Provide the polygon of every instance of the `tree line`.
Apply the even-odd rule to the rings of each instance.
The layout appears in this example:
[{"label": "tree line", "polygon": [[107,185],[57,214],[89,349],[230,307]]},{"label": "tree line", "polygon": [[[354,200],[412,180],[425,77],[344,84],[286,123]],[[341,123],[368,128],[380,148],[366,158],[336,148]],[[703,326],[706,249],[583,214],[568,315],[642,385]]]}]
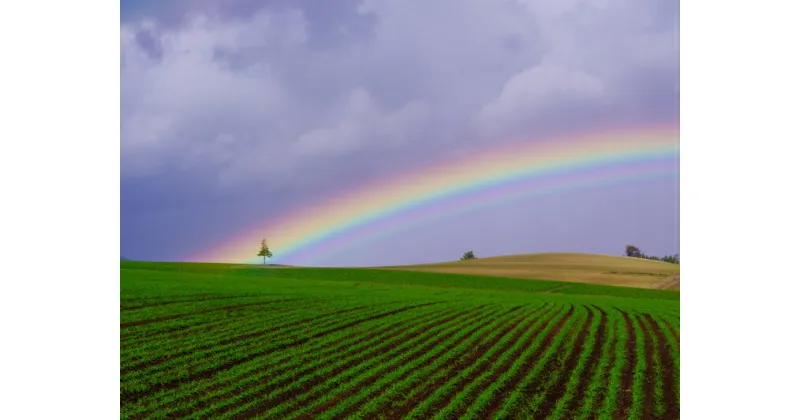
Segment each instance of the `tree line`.
[{"label": "tree line", "polygon": [[664,256],[665,257],[650,256],[645,254],[637,247],[629,244],[626,248],[625,256],[652,260],[656,260],[675,264],[679,264],[679,254]]}]

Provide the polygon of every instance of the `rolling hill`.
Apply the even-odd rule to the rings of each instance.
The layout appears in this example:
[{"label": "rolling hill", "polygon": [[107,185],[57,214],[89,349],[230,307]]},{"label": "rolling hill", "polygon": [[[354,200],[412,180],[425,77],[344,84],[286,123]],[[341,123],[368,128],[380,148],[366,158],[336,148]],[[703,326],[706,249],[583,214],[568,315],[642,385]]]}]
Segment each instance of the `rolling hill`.
[{"label": "rolling hill", "polygon": [[679,290],[680,286],[679,276],[680,272],[680,265],[644,259],[608,255],[573,253],[540,253],[538,254],[525,254],[480,258],[472,260],[416,265],[380,267],[382,269],[464,274],[525,279],[551,280],[654,289]]}]

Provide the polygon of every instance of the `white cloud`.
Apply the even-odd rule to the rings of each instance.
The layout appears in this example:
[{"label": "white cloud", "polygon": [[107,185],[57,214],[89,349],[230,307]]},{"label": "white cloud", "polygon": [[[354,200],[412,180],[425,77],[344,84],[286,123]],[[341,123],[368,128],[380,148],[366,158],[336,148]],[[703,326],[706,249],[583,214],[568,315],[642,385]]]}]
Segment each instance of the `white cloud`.
[{"label": "white cloud", "polygon": [[419,131],[429,115],[429,108],[426,104],[419,102],[410,103],[393,113],[383,113],[367,91],[363,88],[357,88],[349,94],[341,112],[336,112],[341,114],[332,127],[315,129],[303,134],[291,145],[292,156],[303,156],[323,154],[343,154],[365,146],[371,141],[385,143],[396,146],[408,140],[413,140],[410,136]]},{"label": "white cloud", "polygon": [[546,62],[514,75],[506,82],[498,97],[482,107],[478,117],[479,128],[484,135],[492,135],[520,124],[528,124],[539,121],[550,113],[567,111],[571,105],[578,104],[584,107],[592,105],[604,98],[607,93],[603,80],[578,70],[570,69]]}]

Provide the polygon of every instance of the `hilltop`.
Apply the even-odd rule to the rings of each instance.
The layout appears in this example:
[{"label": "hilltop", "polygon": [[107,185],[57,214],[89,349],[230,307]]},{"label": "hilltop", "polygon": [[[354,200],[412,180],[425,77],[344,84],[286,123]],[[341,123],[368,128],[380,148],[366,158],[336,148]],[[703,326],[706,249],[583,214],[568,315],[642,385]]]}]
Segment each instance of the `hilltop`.
[{"label": "hilltop", "polygon": [[451,273],[538,280],[551,280],[653,289],[679,290],[680,286],[679,275],[681,266],[660,261],[610,255],[575,253],[537,253],[479,258],[472,260],[413,265],[377,267],[383,269]]}]

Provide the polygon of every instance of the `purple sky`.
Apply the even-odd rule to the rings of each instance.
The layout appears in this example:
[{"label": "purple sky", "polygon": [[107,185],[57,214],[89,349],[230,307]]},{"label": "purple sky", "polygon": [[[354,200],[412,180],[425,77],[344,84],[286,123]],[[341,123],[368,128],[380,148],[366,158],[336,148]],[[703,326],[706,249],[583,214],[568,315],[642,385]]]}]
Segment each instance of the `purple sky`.
[{"label": "purple sky", "polygon": [[[654,0],[577,1],[571,0],[312,1],[182,0],[167,2],[122,0],[121,29],[122,91],[121,116],[121,251],[131,259],[177,260],[212,247],[247,227],[378,174],[407,171],[460,150],[478,150],[523,138],[536,138],[608,126],[642,125],[678,121],[678,1]],[[676,178],[626,184],[534,197],[416,227],[321,258],[315,263],[327,265],[383,265],[455,259],[471,248],[480,256],[515,253],[566,251],[620,254],[629,243],[653,255],[678,253],[678,187]]]}]

